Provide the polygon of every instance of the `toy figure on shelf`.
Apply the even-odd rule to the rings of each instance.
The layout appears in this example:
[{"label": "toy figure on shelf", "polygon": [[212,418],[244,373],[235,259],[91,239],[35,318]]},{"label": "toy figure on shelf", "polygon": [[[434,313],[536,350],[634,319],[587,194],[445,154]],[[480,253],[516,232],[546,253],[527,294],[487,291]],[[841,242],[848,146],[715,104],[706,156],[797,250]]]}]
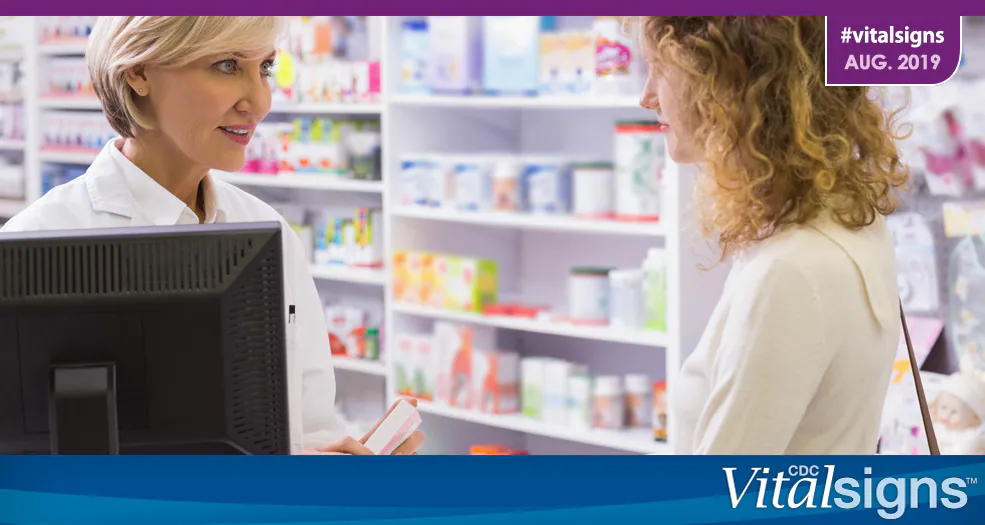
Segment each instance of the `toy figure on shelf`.
[{"label": "toy figure on shelf", "polygon": [[943,454],[972,455],[985,455],[985,376],[967,372],[959,372],[948,377],[933,404],[932,411],[935,431]]}]

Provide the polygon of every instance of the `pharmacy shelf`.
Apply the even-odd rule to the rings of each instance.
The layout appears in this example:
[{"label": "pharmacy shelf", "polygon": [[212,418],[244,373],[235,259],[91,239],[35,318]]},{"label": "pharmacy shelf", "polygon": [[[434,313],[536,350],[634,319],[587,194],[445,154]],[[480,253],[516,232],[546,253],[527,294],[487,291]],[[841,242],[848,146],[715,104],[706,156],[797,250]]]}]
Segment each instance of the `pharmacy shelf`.
[{"label": "pharmacy shelf", "polygon": [[645,429],[615,430],[592,429],[582,430],[538,421],[519,415],[505,415],[489,414],[428,402],[419,402],[418,409],[424,413],[505,429],[606,448],[641,454],[670,454],[667,444],[654,441],[652,430]]},{"label": "pharmacy shelf", "polygon": [[26,142],[24,140],[16,139],[4,139],[0,138],[0,151],[19,151],[24,150],[26,146]]},{"label": "pharmacy shelf", "polygon": [[591,96],[570,96],[566,97],[552,96],[532,96],[528,97],[516,96],[453,96],[431,95],[396,95],[390,99],[392,104],[398,106],[427,107],[442,107],[486,109],[631,109],[641,110],[638,97],[615,96],[611,97]]},{"label": "pharmacy shelf", "polygon": [[333,356],[332,361],[334,369],[348,371],[370,375],[386,377],[386,368],[384,364],[378,361],[366,360],[341,356]]},{"label": "pharmacy shelf", "polygon": [[311,275],[316,279],[379,286],[383,286],[385,282],[385,274],[384,270],[375,268],[365,268],[341,265],[312,265],[310,268]]},{"label": "pharmacy shelf", "polygon": [[394,312],[409,315],[460,322],[526,332],[550,334],[582,339],[647,346],[667,347],[667,335],[661,332],[615,328],[607,326],[591,326],[552,321],[548,321],[517,317],[486,315],[475,313],[454,311],[408,303],[395,303],[391,306]]},{"label": "pharmacy shelf", "polygon": [[39,101],[39,107],[43,109],[65,109],[88,110],[102,110],[102,106],[98,98],[91,96],[60,96],[42,95]]},{"label": "pharmacy shelf", "polygon": [[70,39],[44,42],[39,45],[38,49],[40,54],[45,55],[84,55],[86,50],[87,39],[84,38],[80,39]]},{"label": "pharmacy shelf", "polygon": [[392,215],[399,217],[499,227],[562,232],[641,236],[662,236],[664,232],[662,224],[655,222],[626,222],[611,220],[590,220],[560,215],[543,215],[497,212],[475,212],[407,205],[394,208]]},{"label": "pharmacy shelf", "polygon": [[220,179],[235,185],[262,187],[294,188],[355,193],[383,193],[383,183],[379,181],[358,180],[335,175],[319,174],[293,174],[285,173],[273,175],[245,173],[227,173],[214,171],[213,175]]},{"label": "pharmacy shelf", "polygon": [[26,207],[26,203],[22,200],[16,200],[0,198],[0,218],[8,219],[14,216]]},{"label": "pharmacy shelf", "polygon": [[367,103],[274,103],[270,109],[270,113],[280,114],[315,115],[379,115],[383,110],[383,104]]},{"label": "pharmacy shelf", "polygon": [[99,149],[81,149],[77,150],[67,149],[48,149],[42,148],[39,157],[42,162],[87,165],[92,163],[98,155],[100,151]]},{"label": "pharmacy shelf", "polygon": [[5,48],[0,50],[0,62],[16,62],[24,59],[25,55],[22,49],[16,48]]}]

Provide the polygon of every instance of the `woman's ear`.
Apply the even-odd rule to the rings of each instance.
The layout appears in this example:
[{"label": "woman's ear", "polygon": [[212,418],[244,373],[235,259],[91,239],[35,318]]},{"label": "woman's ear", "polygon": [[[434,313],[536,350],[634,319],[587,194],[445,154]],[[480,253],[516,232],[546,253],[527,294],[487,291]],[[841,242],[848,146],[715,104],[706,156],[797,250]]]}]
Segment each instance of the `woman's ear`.
[{"label": "woman's ear", "polygon": [[125,73],[126,81],[138,96],[145,96],[149,94],[150,90],[149,83],[145,74],[145,69],[141,66],[129,69]]}]

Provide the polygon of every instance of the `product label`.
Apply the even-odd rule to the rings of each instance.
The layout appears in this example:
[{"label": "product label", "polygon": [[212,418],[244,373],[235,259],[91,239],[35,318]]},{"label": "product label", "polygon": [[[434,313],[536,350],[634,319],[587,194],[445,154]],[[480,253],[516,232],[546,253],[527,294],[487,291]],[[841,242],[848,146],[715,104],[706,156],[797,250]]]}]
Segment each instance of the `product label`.
[{"label": "product label", "polygon": [[596,43],[596,72],[597,76],[626,75],[629,73],[629,68],[631,60],[631,52],[627,45],[598,36]]}]

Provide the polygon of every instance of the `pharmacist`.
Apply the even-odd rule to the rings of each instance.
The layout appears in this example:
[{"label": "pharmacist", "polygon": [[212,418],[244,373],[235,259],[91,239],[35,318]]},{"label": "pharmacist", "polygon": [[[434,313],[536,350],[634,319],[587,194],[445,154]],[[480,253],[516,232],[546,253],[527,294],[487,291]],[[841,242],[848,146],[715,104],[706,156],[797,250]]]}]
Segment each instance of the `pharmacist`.
[{"label": "pharmacist", "polygon": [[[209,175],[209,169],[238,172],[245,163],[245,150],[254,130],[270,109],[271,89],[267,79],[273,66],[275,38],[280,34],[282,21],[276,17],[140,17],[100,17],[89,39],[86,60],[96,92],[112,127],[123,137],[106,145],[83,177],[56,188],[8,222],[3,231],[169,225],[229,222],[281,221],[284,233],[285,304],[296,305],[296,321],[289,325],[287,350],[292,452],[318,454],[371,454],[362,441],[345,436],[334,410],[336,388],[323,310],[299,239],[272,208],[248,194]],[[417,432],[395,453],[412,455],[423,444],[423,434]]]},{"label": "pharmacist", "polygon": [[666,127],[667,150],[673,161],[703,165],[696,181],[704,229],[716,232],[723,257],[733,263],[725,289],[696,349],[687,359],[671,391],[671,427],[678,453],[708,454],[873,454],[876,450],[880,418],[899,339],[900,319],[893,242],[884,217],[895,209],[890,192],[907,180],[886,113],[864,87],[826,87],[824,83],[825,32],[824,17],[639,17],[641,51],[649,70],[640,104],[655,110]]}]

